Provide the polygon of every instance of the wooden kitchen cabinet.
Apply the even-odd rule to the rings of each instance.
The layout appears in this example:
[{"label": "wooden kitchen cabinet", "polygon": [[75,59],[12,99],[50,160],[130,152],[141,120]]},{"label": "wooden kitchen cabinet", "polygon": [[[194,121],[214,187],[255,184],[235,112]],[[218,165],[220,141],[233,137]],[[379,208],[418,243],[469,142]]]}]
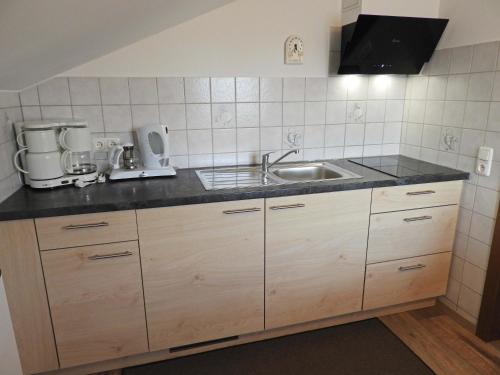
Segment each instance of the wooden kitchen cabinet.
[{"label": "wooden kitchen cabinet", "polygon": [[41,254],[59,359],[62,368],[127,356],[148,351],[147,335],[141,277],[139,251],[137,241],[81,247],[41,252]]},{"label": "wooden kitchen cabinet", "polygon": [[137,211],[138,224],[142,261],[146,310],[151,351],[175,347],[264,330],[264,199],[258,199],[141,210]]},{"label": "wooden kitchen cabinet", "polygon": [[353,312],[361,310],[362,303],[371,194],[371,190],[357,190],[319,194],[273,198],[266,200],[266,329],[281,327]]}]

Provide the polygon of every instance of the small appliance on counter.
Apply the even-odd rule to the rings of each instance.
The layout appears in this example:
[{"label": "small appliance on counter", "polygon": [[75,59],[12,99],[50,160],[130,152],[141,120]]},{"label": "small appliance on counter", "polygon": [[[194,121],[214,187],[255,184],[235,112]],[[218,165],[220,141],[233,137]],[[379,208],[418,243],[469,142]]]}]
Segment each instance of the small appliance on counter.
[{"label": "small appliance on counter", "polygon": [[84,186],[97,180],[98,175],[96,165],[91,162],[91,137],[86,120],[55,119],[53,120],[19,122],[15,124],[16,139],[19,149],[14,156],[14,164],[17,170],[24,175],[24,183],[34,188],[50,188],[74,184],[78,186]]},{"label": "small appliance on counter", "polygon": [[176,175],[176,171],[169,163],[169,138],[167,126],[158,124],[141,127],[137,131],[137,136],[142,164],[139,164],[134,145],[130,143],[115,146],[111,151],[109,157],[110,168],[109,179],[114,180],[151,177],[172,176]]}]

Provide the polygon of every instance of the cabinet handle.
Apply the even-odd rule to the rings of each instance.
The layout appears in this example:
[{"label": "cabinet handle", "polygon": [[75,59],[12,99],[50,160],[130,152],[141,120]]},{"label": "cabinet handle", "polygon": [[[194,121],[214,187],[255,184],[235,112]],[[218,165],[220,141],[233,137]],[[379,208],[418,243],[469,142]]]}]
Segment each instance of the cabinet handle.
[{"label": "cabinet handle", "polygon": [[100,255],[98,254],[91,256],[88,257],[88,260],[94,260],[107,259],[112,258],[129,256],[133,255],[133,253],[129,251],[124,251],[126,252],[123,252],[107,254]]},{"label": "cabinet handle", "polygon": [[407,192],[406,195],[414,196],[415,195],[424,195],[437,193],[433,190],[425,190],[423,191]]},{"label": "cabinet handle", "polygon": [[294,208],[301,208],[305,207],[305,204],[299,203],[297,204],[284,205],[278,206],[271,206],[270,209],[273,210],[291,209]]},{"label": "cabinet handle", "polygon": [[255,207],[255,208],[238,209],[232,210],[226,210],[222,212],[225,214],[237,214],[242,213],[257,212],[261,211],[261,208],[260,208]]},{"label": "cabinet handle", "polygon": [[100,222],[96,223],[92,223],[75,225],[68,225],[63,227],[64,230],[72,230],[89,228],[102,227],[106,227],[110,225],[108,222]]},{"label": "cabinet handle", "polygon": [[403,267],[405,266],[401,266],[397,269],[402,272],[407,271],[421,269],[426,267],[426,265],[422,264],[416,264],[418,265],[409,266]]},{"label": "cabinet handle", "polygon": [[408,218],[404,218],[403,221],[408,222],[419,221],[424,220],[428,220],[432,219],[432,216],[424,215],[426,216],[414,217]]}]

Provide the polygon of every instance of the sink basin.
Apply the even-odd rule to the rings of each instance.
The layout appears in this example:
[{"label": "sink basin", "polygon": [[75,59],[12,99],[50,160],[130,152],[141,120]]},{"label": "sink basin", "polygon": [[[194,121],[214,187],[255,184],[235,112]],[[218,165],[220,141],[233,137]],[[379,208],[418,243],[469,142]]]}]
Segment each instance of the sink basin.
[{"label": "sink basin", "polygon": [[308,163],[278,166],[270,169],[270,176],[282,180],[289,182],[303,182],[314,181],[333,180],[357,178],[362,178],[360,176],[337,166],[326,162],[320,162],[318,163]]},{"label": "sink basin", "polygon": [[269,169],[268,173],[263,172],[260,166],[240,167],[222,167],[197,170],[196,173],[206,190],[259,187],[273,185],[293,184],[294,183],[320,181],[329,181],[345,179],[359,178],[363,177],[328,162],[304,162],[306,163],[282,164],[277,164]]}]

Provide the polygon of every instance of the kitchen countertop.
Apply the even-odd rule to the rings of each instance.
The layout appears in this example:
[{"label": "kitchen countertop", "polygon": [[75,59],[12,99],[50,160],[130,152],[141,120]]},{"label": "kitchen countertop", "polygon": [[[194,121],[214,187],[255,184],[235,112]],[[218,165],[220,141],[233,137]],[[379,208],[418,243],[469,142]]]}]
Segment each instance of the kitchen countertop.
[{"label": "kitchen countertop", "polygon": [[0,204],[0,221],[77,214],[171,206],[261,198],[308,194],[391,186],[437,182],[468,179],[469,173],[397,155],[392,157],[411,167],[412,172],[399,178],[350,162],[346,159],[328,161],[362,176],[364,178],[330,181],[299,183],[248,188],[216,190],[206,191],[195,173],[195,169],[179,169],[176,177],[118,181],[92,185],[84,188],[64,187],[48,190],[37,190],[24,186]]}]

